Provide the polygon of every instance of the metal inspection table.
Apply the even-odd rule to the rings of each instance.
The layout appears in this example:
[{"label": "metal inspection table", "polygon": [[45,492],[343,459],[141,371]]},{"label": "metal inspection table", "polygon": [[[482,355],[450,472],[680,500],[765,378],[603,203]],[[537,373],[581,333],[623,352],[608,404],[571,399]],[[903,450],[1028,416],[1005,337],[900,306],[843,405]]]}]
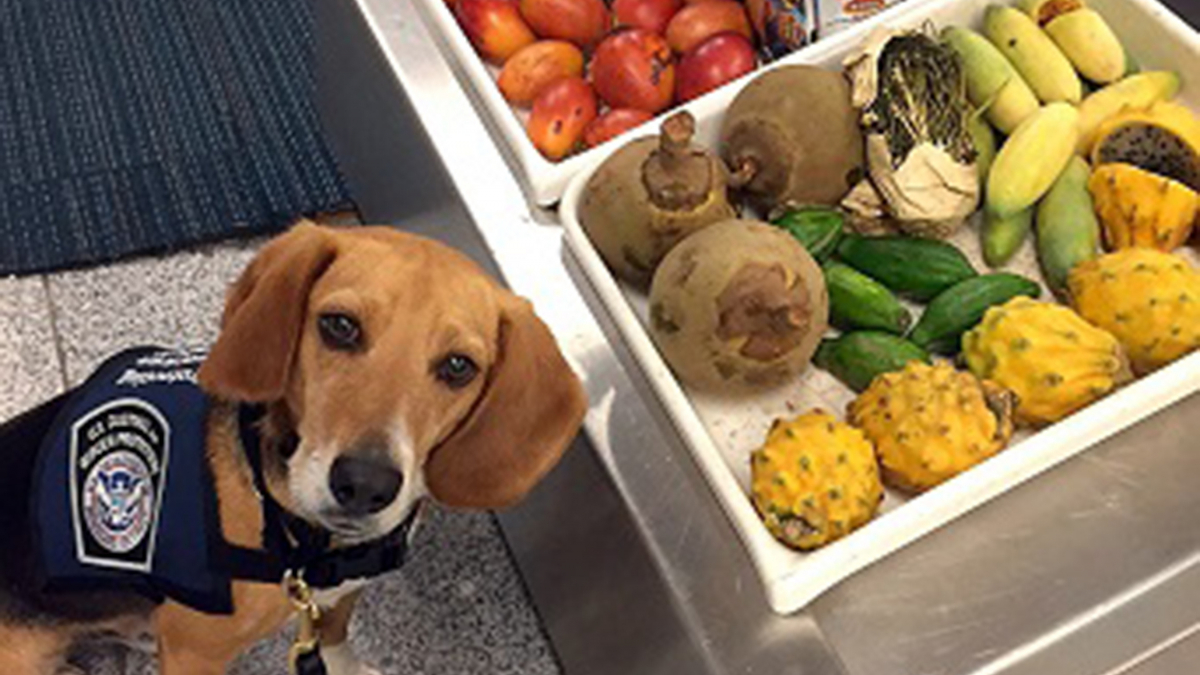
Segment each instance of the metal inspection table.
[{"label": "metal inspection table", "polygon": [[[1200,444],[1189,436],[1190,419],[1200,418],[1200,393],[1190,397],[844,581],[804,611],[787,617],[771,613],[747,554],[561,241],[554,213],[532,206],[415,6],[408,0],[318,1],[319,86],[323,119],[367,220],[403,218],[405,228],[445,240],[492,266],[516,291],[532,300],[586,380],[592,404],[583,434],[561,464],[524,504],[501,515],[502,528],[568,675],[620,673],[866,675],[1187,674],[1200,672],[1200,524],[1191,514],[1200,507]],[[1200,9],[1195,0],[1172,2],[1195,25]]]}]

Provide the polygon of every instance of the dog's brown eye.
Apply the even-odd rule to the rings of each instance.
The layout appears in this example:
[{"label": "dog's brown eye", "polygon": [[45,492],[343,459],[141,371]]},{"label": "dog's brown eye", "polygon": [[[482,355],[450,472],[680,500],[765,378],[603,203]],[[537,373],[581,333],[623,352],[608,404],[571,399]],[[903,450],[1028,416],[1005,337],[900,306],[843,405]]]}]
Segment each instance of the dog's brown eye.
[{"label": "dog's brown eye", "polygon": [[470,358],[460,354],[449,354],[436,366],[436,375],[438,379],[455,389],[463,387],[470,383],[478,373],[478,367]]},{"label": "dog's brown eye", "polygon": [[320,335],[327,346],[332,349],[346,351],[352,351],[361,347],[362,337],[361,329],[357,321],[349,315],[337,313],[321,314],[318,320],[318,324]]}]

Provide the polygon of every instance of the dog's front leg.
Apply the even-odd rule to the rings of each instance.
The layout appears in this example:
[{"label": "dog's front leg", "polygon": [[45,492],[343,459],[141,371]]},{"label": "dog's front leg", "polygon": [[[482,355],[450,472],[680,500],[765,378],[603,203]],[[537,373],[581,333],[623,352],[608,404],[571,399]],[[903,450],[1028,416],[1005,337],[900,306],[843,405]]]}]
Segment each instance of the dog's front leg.
[{"label": "dog's front leg", "polygon": [[348,630],[354,606],[362,591],[355,589],[338,600],[332,608],[323,613],[321,623],[321,651],[329,675],[379,675],[378,671],[362,663],[354,653],[347,639]]},{"label": "dog's front leg", "polygon": [[252,645],[270,635],[286,624],[294,611],[281,585],[236,582],[232,585],[234,612],[229,615],[205,614],[169,600],[154,611],[153,622],[157,637],[161,675],[224,675],[230,663]]}]

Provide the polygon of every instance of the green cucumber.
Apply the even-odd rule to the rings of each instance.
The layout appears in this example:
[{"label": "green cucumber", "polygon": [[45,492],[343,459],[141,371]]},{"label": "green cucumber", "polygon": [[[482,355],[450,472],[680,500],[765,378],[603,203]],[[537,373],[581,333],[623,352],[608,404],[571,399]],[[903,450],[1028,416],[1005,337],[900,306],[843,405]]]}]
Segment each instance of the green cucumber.
[{"label": "green cucumber", "polygon": [[983,255],[985,262],[993,268],[1003,266],[1014,256],[1027,237],[1032,227],[1034,209],[1032,206],[1005,217],[1001,217],[985,209],[984,224],[981,230]]},{"label": "green cucumber", "polygon": [[1099,243],[1100,229],[1088,187],[1090,169],[1086,161],[1077,156],[1072,158],[1046,195],[1037,206],[1036,224],[1038,257],[1048,284],[1055,292],[1063,292],[1066,288],[1068,273],[1076,264],[1096,257]]},{"label": "green cucumber", "polygon": [[856,328],[881,330],[903,335],[911,325],[911,314],[886,287],[867,276],[846,265],[836,262],[829,262],[823,268],[829,297],[830,319],[834,325],[844,330]]},{"label": "green cucumber", "polygon": [[975,326],[983,317],[987,309],[1021,295],[1037,298],[1041,292],[1041,287],[1032,280],[1011,273],[994,273],[968,279],[952,287],[936,297],[929,305],[908,337],[916,345],[936,352],[949,353],[958,352],[960,335]]},{"label": "green cucumber", "polygon": [[821,342],[813,361],[818,367],[827,371],[856,392],[863,392],[875,377],[881,374],[900,370],[911,361],[917,360],[928,363],[931,359],[926,351],[905,339],[889,333],[874,331],[858,331],[845,334],[837,339],[826,339]]},{"label": "green cucumber", "polygon": [[814,258],[821,262],[827,260],[836,249],[842,235],[844,226],[844,216],[838,209],[822,206],[806,206],[788,209],[780,216],[772,220],[772,224],[786,230],[803,245]]},{"label": "green cucumber", "polygon": [[965,256],[954,246],[941,241],[897,236],[873,237],[846,235],[838,246],[838,255],[849,265],[880,282],[896,293],[921,301],[930,300],[944,290],[977,274]]}]

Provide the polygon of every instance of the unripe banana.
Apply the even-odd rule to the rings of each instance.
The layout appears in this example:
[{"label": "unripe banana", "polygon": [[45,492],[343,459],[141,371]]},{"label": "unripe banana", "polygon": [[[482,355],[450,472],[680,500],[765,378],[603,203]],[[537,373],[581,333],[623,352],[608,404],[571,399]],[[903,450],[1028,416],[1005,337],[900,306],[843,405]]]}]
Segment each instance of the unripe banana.
[{"label": "unripe banana", "polygon": [[1027,14],[1040,26],[1044,26],[1053,19],[1066,13],[1088,7],[1083,0],[1020,0],[1017,4],[1019,9]]},{"label": "unripe banana", "polygon": [[1045,25],[1044,29],[1076,68],[1080,74],[1091,81],[1103,84],[1114,82],[1123,76],[1127,67],[1125,52],[1119,40],[1100,14],[1090,9],[1081,9],[1058,16]]},{"label": "unripe banana", "polygon": [[1174,98],[1180,89],[1180,78],[1176,73],[1168,71],[1148,71],[1132,75],[1087,96],[1079,106],[1079,137],[1076,152],[1086,157],[1095,143],[1097,130],[1103,122],[1126,110],[1146,110],[1157,102]]},{"label": "unripe banana", "polygon": [[981,186],[985,184],[997,151],[995,134],[991,127],[978,112],[973,112],[968,123],[968,129],[976,154],[975,162]]},{"label": "unripe banana", "polygon": [[964,65],[967,83],[968,97],[974,106],[983,109],[989,122],[1003,133],[1011,134],[1020,123],[1039,108],[1039,103],[1033,91],[1004,55],[985,37],[969,29],[955,26],[943,30],[942,39],[958,53]]},{"label": "unripe banana", "polygon": [[1047,32],[1072,63],[1081,75],[1094,82],[1104,84],[1114,82],[1129,72],[1129,58],[1120,42],[1103,17],[1088,7],[1084,0],[1021,0],[1019,7]]},{"label": "unripe banana", "polygon": [[1082,84],[1071,63],[1063,53],[1029,16],[1014,8],[996,5],[990,5],[985,13],[984,34],[1014,66],[1042,102],[1047,103],[1061,101],[1077,103],[1082,99]]},{"label": "unripe banana", "polygon": [[1046,193],[1074,153],[1078,136],[1077,125],[1079,114],[1071,104],[1059,102],[1048,104],[1024,121],[1001,148],[994,161],[988,178],[986,199],[988,208],[999,218],[1007,218],[1032,205]]},{"label": "unripe banana", "polygon": [[1087,162],[1077,156],[1071,158],[1049,192],[1038,204],[1036,223],[1036,241],[1039,260],[1048,284],[1056,293],[1065,290],[1069,271],[1077,264],[1096,256],[1100,237],[1100,228],[1088,188],[1091,171]]},{"label": "unripe banana", "polygon": [[1034,207],[1029,207],[1006,217],[1000,217],[989,210],[985,210],[983,226],[981,230],[983,256],[986,263],[994,268],[1003,266],[1013,257],[1024,242],[1032,228]]}]

